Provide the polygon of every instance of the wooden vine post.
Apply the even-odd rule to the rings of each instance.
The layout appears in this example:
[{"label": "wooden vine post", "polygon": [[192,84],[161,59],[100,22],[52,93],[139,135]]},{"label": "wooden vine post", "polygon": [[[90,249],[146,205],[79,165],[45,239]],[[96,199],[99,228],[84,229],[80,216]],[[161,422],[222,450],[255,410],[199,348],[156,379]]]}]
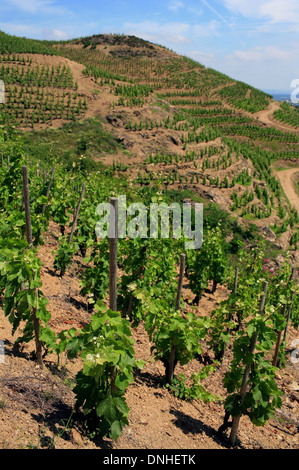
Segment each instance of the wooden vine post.
[{"label": "wooden vine post", "polygon": [[118,240],[118,199],[114,197],[110,199],[110,211],[109,234],[109,304],[111,310],[117,311],[117,262]]},{"label": "wooden vine post", "polygon": [[[181,253],[180,258],[180,267],[178,285],[176,301],[175,308],[178,312],[180,310],[181,294],[182,290],[183,280],[185,268],[185,261],[186,255]],[[172,382],[174,375],[175,351],[174,338],[172,338],[170,354],[168,373],[167,374],[166,380],[169,384]]]},{"label": "wooden vine post", "polygon": [[[117,311],[117,262],[118,240],[118,198],[114,197],[110,199],[110,209],[109,232],[109,306],[112,311]],[[115,389],[115,384],[117,373],[116,367],[111,367],[110,373],[111,387],[111,394]]]},{"label": "wooden vine post", "polygon": [[[240,403],[242,404],[244,400],[247,390],[248,382],[251,369],[250,363],[246,365],[241,386],[239,395],[240,397]],[[230,443],[234,446],[237,434],[239,423],[241,417],[241,413],[239,415],[233,418],[231,431],[230,436]],[[264,309],[265,302],[268,284],[267,280],[264,284],[264,292],[260,302],[259,309],[259,314],[261,315]],[[256,344],[257,338],[257,334],[253,334],[249,346],[249,356],[253,356]]]},{"label": "wooden vine post", "polygon": [[233,293],[235,293],[236,295],[237,291],[238,277],[239,269],[237,268],[236,267],[235,272],[234,284]]},{"label": "wooden vine post", "polygon": [[71,230],[71,232],[69,237],[69,241],[71,244],[72,239],[76,226],[79,214],[82,201],[84,195],[85,189],[86,184],[84,183],[82,187],[82,188],[79,200],[74,216],[73,224]]},{"label": "wooden vine post", "polygon": [[[272,362],[272,364],[275,368],[277,365],[279,352],[281,339],[282,335],[282,331],[279,331],[277,334],[277,339],[274,354]],[[286,308],[286,304],[284,304],[282,308],[282,313],[283,317],[285,316]]]},{"label": "wooden vine post", "polygon": [[[23,196],[25,212],[26,232],[27,241],[30,248],[33,250],[32,228],[31,225],[30,205],[29,194],[28,171],[27,166],[22,166],[23,176]],[[37,361],[41,367],[43,366],[42,357],[42,347],[41,342],[39,338],[40,331],[40,327],[39,320],[36,315],[37,311],[37,307],[33,307],[32,311],[34,328],[35,335],[36,353]],[[37,303],[38,301],[38,293],[36,287],[35,292]]]}]

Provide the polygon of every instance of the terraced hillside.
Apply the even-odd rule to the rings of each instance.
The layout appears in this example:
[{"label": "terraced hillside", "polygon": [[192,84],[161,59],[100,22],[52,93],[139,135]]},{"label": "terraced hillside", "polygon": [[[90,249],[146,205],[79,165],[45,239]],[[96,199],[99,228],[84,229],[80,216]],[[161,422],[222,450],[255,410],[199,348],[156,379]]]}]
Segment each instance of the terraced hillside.
[{"label": "terraced hillside", "polygon": [[121,171],[130,168],[130,178],[135,178],[136,183],[145,186],[152,185],[169,189],[188,189],[199,195],[217,202],[237,216],[254,222],[258,226],[271,228],[271,236],[278,248],[286,249],[291,241],[291,247],[296,246],[298,222],[296,214],[285,198],[278,179],[271,170],[276,161],[297,162],[299,140],[298,117],[290,105],[274,103],[270,96],[244,83],[235,81],[227,76],[164,48],[131,36],[99,35],[66,42],[56,43],[22,40],[2,35],[0,78],[6,83],[6,102],[2,109],[2,122],[28,130],[50,126],[59,127],[63,122],[98,116],[107,130],[117,136],[125,151],[118,154],[94,155],[95,160],[112,165]]},{"label": "terraced hillside", "polygon": [[[273,241],[276,235],[279,239],[276,244],[279,248],[287,248],[288,242],[297,240],[298,221],[296,214],[285,199],[279,182],[270,169],[277,160],[297,159],[299,135],[295,120],[292,127],[289,121],[276,119],[280,105],[272,101],[270,96],[241,82],[237,82],[218,72],[163,48],[132,37],[99,35],[59,46],[60,53],[72,60],[80,63],[86,67],[83,72],[115,96],[111,111],[108,115],[103,105],[92,109],[108,120],[130,154],[128,158],[120,158],[121,163],[130,167],[131,175],[137,176],[137,182],[142,185],[151,185],[171,189],[190,189],[200,195],[221,203],[234,214],[251,221],[262,227],[271,227]],[[296,114],[288,104],[283,104],[283,108],[290,108],[290,113]],[[117,159],[106,157],[106,163]],[[295,231],[289,230],[295,223]]]},{"label": "terraced hillside", "polygon": [[[263,92],[155,44],[132,36],[99,35],[62,42],[38,41],[10,36],[0,31],[0,78],[5,84],[5,102],[0,105],[0,302],[0,338],[5,338],[6,362],[0,364],[0,415],[0,447],[34,447],[123,449],[138,448],[229,448],[227,414],[242,413],[242,423],[236,444],[240,448],[296,448],[298,444],[298,370],[289,357],[298,334],[298,266],[299,219],[298,206],[299,140],[298,112],[289,105],[276,102]],[[148,237],[119,239],[117,294],[117,312],[111,311],[111,269],[108,242],[95,236],[98,203],[124,193],[130,203],[175,202],[203,203],[205,242],[201,250],[187,250],[179,238],[153,240]],[[238,395],[244,371],[251,360],[250,387],[243,407]],[[75,407],[76,398],[88,416],[91,409],[99,418],[99,428],[90,428]],[[32,244],[28,238],[28,199],[31,208]],[[26,192],[24,165],[29,173],[29,196]],[[37,351],[41,340],[44,357]],[[187,270],[181,272],[184,258]],[[42,330],[38,338],[37,322]],[[15,332],[22,335],[15,342]]]}]

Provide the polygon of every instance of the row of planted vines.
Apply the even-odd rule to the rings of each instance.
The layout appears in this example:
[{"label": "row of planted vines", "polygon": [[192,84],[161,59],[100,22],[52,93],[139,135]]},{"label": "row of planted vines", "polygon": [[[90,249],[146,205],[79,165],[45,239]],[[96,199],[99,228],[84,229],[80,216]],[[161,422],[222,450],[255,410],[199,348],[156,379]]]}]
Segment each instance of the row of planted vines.
[{"label": "row of planted vines", "polygon": [[280,121],[296,128],[298,128],[299,126],[299,108],[296,106],[291,105],[290,103],[282,102],[280,105],[280,109],[276,110],[274,113],[274,118]]},{"label": "row of planted vines", "polygon": [[2,64],[0,67],[0,78],[3,82],[5,86],[5,99],[4,103],[0,104],[2,123],[17,126],[26,127],[34,127],[35,124],[48,123],[55,119],[70,120],[75,120],[80,117],[84,116],[87,109],[87,101],[86,97],[83,98],[78,95],[78,84],[74,81],[72,73],[70,68],[66,66],[34,65],[30,56],[19,56],[9,55],[7,56],[2,56]]},{"label": "row of planted vines", "polygon": [[[269,96],[241,82],[234,82],[228,77],[214,70],[206,68],[190,59],[184,57],[172,58],[162,62],[164,52],[162,48],[158,53],[155,49],[148,57],[133,55],[134,49],[127,55],[116,48],[116,44],[126,44],[126,39],[107,40],[107,50],[100,47],[105,38],[93,38],[88,45],[83,41],[75,42],[72,48],[61,43],[52,48],[54,53],[71,59],[85,65],[84,74],[92,77],[99,85],[110,84],[112,94],[121,95],[117,103],[121,106],[143,106],[150,91],[158,94],[157,98],[166,99],[185,113],[185,123],[190,131],[189,142],[203,142],[225,135],[269,142],[289,143],[298,144],[298,136],[291,132],[283,132],[270,127],[266,129],[254,121],[252,117],[242,114],[242,111],[256,112],[267,107],[269,103]],[[71,73],[68,68],[53,70],[44,67],[40,70],[32,66],[30,57],[11,53],[2,57],[2,72],[0,76],[9,87],[8,100],[5,119],[15,125],[33,125],[37,122],[48,122],[52,119],[75,119],[85,113],[88,103],[79,98],[76,93],[76,84],[72,83]],[[56,90],[64,89],[65,100],[55,93],[54,101],[44,102],[42,98],[39,112],[27,110],[29,96],[22,98],[23,89],[22,84],[25,79],[27,86],[39,86],[43,88],[47,85]],[[15,88],[10,87],[16,82],[20,87],[18,100],[15,96]],[[232,110],[227,104],[240,109],[240,113]],[[293,110],[294,116],[297,110]],[[51,47],[50,43],[46,46]]]},{"label": "row of planted vines", "polygon": [[[231,426],[230,441],[233,446],[244,414],[256,425],[263,426],[283,403],[283,395],[276,385],[275,374],[277,367],[285,366],[287,329],[291,325],[298,328],[298,288],[296,275],[287,261],[274,271],[265,269],[263,245],[248,250],[241,246],[233,259],[221,225],[211,228],[204,223],[203,244],[199,249],[190,249],[182,237],[161,238],[161,226],[151,238],[148,226],[141,237],[139,218],[128,216],[126,224],[110,237],[99,237],[99,229],[104,227],[99,201],[111,202],[119,214],[122,209],[121,200],[113,197],[126,189],[127,204],[139,202],[140,194],[145,208],[151,203],[163,204],[164,200],[160,193],[153,199],[145,200],[138,188],[128,187],[125,179],[100,172],[93,172],[88,178],[77,170],[67,173],[59,163],[42,170],[27,164],[20,145],[6,140],[2,145],[0,212],[0,290],[4,315],[8,317],[14,333],[18,333],[21,322],[26,324],[16,342],[36,341],[36,358],[42,367],[48,352],[82,359],[82,369],[78,372],[74,389],[77,408],[82,407],[87,419],[96,418],[101,434],[116,439],[128,423],[129,409],[126,400],[126,390],[134,378],[134,370],[144,362],[135,360],[132,330],[142,323],[152,344],[152,356],[165,365],[165,385],[175,393],[186,380],[184,376],[176,376],[176,365],[185,365],[202,355],[204,346],[208,362],[205,366],[198,362],[198,373],[192,375],[192,379],[181,398],[201,400],[205,403],[217,399],[204,385],[204,379],[222,367],[224,356],[230,361],[223,373],[223,384],[227,394],[223,404],[223,424],[218,432],[223,433]],[[86,267],[80,271],[81,290],[91,311],[90,322],[80,329],[54,331],[51,326],[51,304],[42,292],[41,263],[38,250],[51,221],[60,227],[61,233],[55,253],[54,269],[63,277],[75,255],[81,256]],[[228,296],[210,315],[200,315],[196,309],[210,284],[214,293],[220,284],[227,284]],[[186,301],[183,280],[194,296],[192,309]],[[175,227],[170,216],[170,232]]]},{"label": "row of planted vines", "polygon": [[[153,130],[161,128],[173,129],[181,132],[181,137],[175,140],[176,144],[182,147],[183,153],[158,153],[149,155],[140,168],[137,175],[137,181],[141,186],[146,187],[153,185],[157,188],[192,188],[197,191],[199,184],[207,189],[218,188],[224,190],[223,193],[231,202],[229,209],[240,216],[250,220],[267,219],[272,216],[270,227],[278,235],[291,229],[291,244],[296,248],[298,225],[298,213],[285,202],[281,186],[271,167],[272,163],[278,158],[296,157],[296,151],[282,152],[278,154],[272,151],[264,150],[248,141],[239,142],[236,138],[226,137],[215,132],[213,128],[203,130],[199,133],[191,131],[183,110],[172,119],[168,118],[163,121],[143,120],[129,120],[126,125],[127,131],[138,132],[142,130]],[[202,142],[205,135],[205,145],[198,149],[192,147],[192,143]],[[221,144],[216,145],[210,140],[221,136]],[[118,168],[120,172],[126,170],[126,166]],[[285,135],[279,133],[274,135]]]}]

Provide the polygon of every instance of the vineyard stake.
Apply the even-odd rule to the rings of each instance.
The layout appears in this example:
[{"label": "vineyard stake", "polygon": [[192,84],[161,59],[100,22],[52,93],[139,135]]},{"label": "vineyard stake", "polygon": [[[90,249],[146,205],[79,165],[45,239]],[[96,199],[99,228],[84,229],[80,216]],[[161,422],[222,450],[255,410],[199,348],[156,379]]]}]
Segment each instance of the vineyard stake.
[{"label": "vineyard stake", "polygon": [[83,197],[85,189],[85,184],[86,186],[85,182],[82,187],[82,188],[78,204],[75,214],[71,231],[69,239],[69,243],[71,243],[72,239],[76,226],[77,221],[79,214],[80,209]]},{"label": "vineyard stake", "polygon": [[110,208],[111,206],[109,229],[109,299],[110,309],[117,312],[117,260],[118,238],[118,199],[114,197],[110,199]]},{"label": "vineyard stake", "polygon": [[[180,269],[179,276],[177,293],[175,309],[178,310],[176,311],[180,310],[181,295],[184,275],[185,267],[185,261],[186,255],[181,253],[180,258]],[[172,339],[171,346],[169,364],[168,372],[167,377],[167,383],[171,383],[173,379],[174,373],[175,352],[174,337]]]},{"label": "vineyard stake", "polygon": [[185,262],[186,256],[185,254],[181,254],[180,257],[180,268],[179,277],[177,294],[176,301],[176,310],[180,310],[180,305],[182,288],[184,275],[185,267]]},{"label": "vineyard stake", "polygon": [[[117,261],[118,239],[118,198],[110,198],[110,204],[111,212],[110,210],[109,233],[109,306],[111,310],[116,311],[117,309]],[[116,368],[112,366],[110,369],[111,393],[115,390],[115,382],[117,374]]]},{"label": "vineyard stake", "polygon": [[[26,165],[22,167],[23,173],[23,194],[25,211],[26,231],[27,240],[29,247],[33,250],[32,230],[31,223],[30,207],[29,192],[28,173],[28,169]],[[36,352],[37,360],[40,366],[43,367],[42,360],[42,346],[40,340],[39,341],[40,327],[39,320],[36,315],[37,308],[33,307],[32,311],[34,327],[35,335]],[[35,288],[35,293],[38,303],[38,295],[37,288]]]},{"label": "vineyard stake", "polygon": [[[240,394],[240,401],[242,405],[246,394],[249,377],[251,368],[249,363],[245,368],[245,369],[241,386],[239,396]],[[230,443],[234,446],[237,434],[239,423],[241,417],[241,413],[239,415],[233,418],[231,431],[230,436]],[[264,293],[261,299],[259,307],[259,314],[262,314],[264,308],[266,295],[268,287],[268,283],[269,282],[265,281],[264,286]],[[249,349],[249,354],[253,356],[257,339],[257,334],[254,334],[251,338]]]},{"label": "vineyard stake", "polygon": [[238,275],[239,270],[237,267],[235,271],[235,275],[234,284],[233,293],[237,293],[237,289]]}]

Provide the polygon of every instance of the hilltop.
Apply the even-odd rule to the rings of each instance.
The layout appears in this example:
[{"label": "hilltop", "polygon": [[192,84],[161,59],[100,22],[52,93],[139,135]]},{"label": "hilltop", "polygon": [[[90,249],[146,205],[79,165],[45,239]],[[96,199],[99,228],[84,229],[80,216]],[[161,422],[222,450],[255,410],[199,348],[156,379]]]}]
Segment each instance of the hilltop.
[{"label": "hilltop", "polygon": [[[167,202],[203,202],[205,228],[222,226],[221,237],[231,268],[237,266],[240,247],[251,249],[266,241],[264,269],[274,271],[283,266],[285,258],[294,269],[294,279],[298,280],[299,205],[299,109],[272,99],[271,95],[158,45],[130,35],[99,34],[67,41],[41,41],[11,36],[0,31],[0,79],[5,83],[5,103],[0,105],[0,152],[2,156],[0,175],[6,186],[11,182],[6,176],[13,153],[25,159],[31,172],[33,194],[41,195],[52,169],[56,165],[57,182],[53,190],[57,199],[37,253],[41,263],[42,288],[51,312],[50,326],[57,332],[66,327],[81,329],[90,322],[93,297],[100,289],[98,278],[105,284],[106,265],[95,250],[100,269],[89,277],[94,293],[83,294],[81,282],[93,261],[84,257],[92,245],[89,232],[92,225],[97,194],[107,196],[127,193],[130,200],[139,202],[164,197]],[[233,349],[230,343],[223,363],[206,382],[220,400],[203,405],[200,401],[185,402],[162,386],[164,367],[161,361],[153,361],[152,344],[142,323],[132,329],[137,357],[146,361],[143,372],[136,372],[126,395],[131,409],[130,424],[116,443],[107,438],[94,440],[84,429],[81,413],[73,415],[74,394],[70,386],[81,363],[79,358],[57,364],[55,354],[46,355],[46,367],[41,374],[31,359],[34,354],[33,342],[15,345],[9,318],[0,318],[1,335],[4,339],[9,367],[1,370],[1,412],[4,417],[0,425],[3,447],[29,446],[67,448],[226,448],[230,444],[216,432],[223,421],[224,376],[229,367]],[[286,367],[278,371],[276,378],[286,396],[283,408],[263,427],[255,427],[246,415],[238,444],[239,448],[296,448],[298,444],[298,404],[297,369],[287,357]],[[210,278],[200,302],[197,306],[186,275],[183,286],[184,314],[211,315],[231,293],[231,272],[230,278],[214,289]],[[59,275],[53,255],[65,241],[71,225],[63,209],[71,218],[83,182],[87,184],[82,217],[87,226],[82,225],[66,272]],[[13,180],[13,195],[3,191],[0,215],[10,208],[9,204],[22,205],[22,194]],[[197,357],[177,370],[190,377],[202,364]],[[291,351],[290,342],[298,337],[298,312],[294,312],[295,323],[289,327],[287,353]],[[213,362],[213,356],[205,342],[202,359]],[[23,228],[16,216],[16,225],[11,232],[12,236]],[[5,235],[13,218],[6,217],[3,225]],[[1,309],[6,310],[0,281]],[[136,273],[132,269],[130,285],[120,287],[129,289]],[[38,209],[38,202],[32,197],[33,211]],[[41,215],[33,216],[35,230]]]}]

